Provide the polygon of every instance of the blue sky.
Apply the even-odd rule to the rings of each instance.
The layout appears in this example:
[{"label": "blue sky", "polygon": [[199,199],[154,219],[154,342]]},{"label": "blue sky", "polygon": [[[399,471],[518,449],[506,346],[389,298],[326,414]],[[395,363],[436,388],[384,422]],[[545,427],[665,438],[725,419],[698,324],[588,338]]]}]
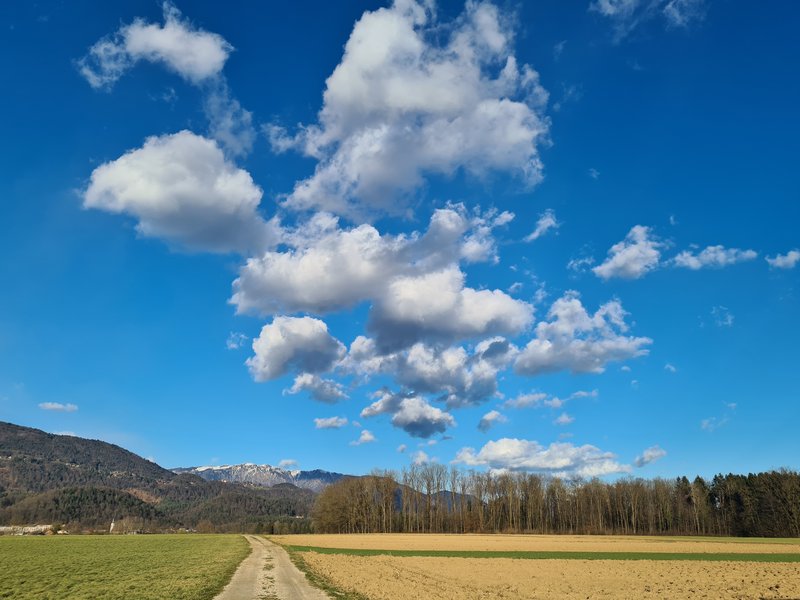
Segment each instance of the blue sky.
[{"label": "blue sky", "polygon": [[405,0],[394,5],[376,2],[264,4],[52,3],[5,5],[0,10],[0,66],[5,74],[0,199],[0,419],[110,441],[169,466],[294,460],[300,467],[358,473],[432,459],[478,469],[512,469],[581,476],[673,476],[800,467],[798,358],[800,249],[797,162],[800,134],[800,44],[794,30],[799,8],[790,3],[747,4],[705,0],[604,0],[582,3],[421,3]]}]

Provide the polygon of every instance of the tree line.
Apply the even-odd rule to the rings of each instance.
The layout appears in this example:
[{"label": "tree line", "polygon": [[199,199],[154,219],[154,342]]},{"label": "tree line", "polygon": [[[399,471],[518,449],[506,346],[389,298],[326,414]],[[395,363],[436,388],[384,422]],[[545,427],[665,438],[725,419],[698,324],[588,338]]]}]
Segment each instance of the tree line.
[{"label": "tree line", "polygon": [[610,482],[576,479],[571,480],[526,473],[482,473],[449,468],[437,463],[406,468],[399,472],[377,472],[365,477],[344,479],[326,488],[317,498],[313,514],[314,530],[321,533],[505,533],[671,535],[715,535],[774,537],[800,537],[800,473],[784,470],[744,475],[717,475],[710,482],[702,478],[650,479],[628,478]]}]

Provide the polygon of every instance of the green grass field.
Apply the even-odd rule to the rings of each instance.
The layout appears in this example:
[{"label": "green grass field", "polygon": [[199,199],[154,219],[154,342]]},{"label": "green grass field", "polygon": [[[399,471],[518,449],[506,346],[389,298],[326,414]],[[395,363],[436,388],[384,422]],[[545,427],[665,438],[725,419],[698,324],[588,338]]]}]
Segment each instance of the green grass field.
[{"label": "green grass field", "polygon": [[729,561],[742,562],[800,562],[800,553],[695,553],[639,552],[557,551],[464,551],[442,550],[399,550],[353,549],[290,545],[283,548],[291,552],[315,552],[323,554],[338,554],[360,556],[373,556],[382,555],[404,557],[434,557],[479,558],[543,559],[611,560]]},{"label": "green grass field", "polygon": [[24,600],[210,600],[223,588],[241,561],[249,554],[249,545],[243,537],[238,535],[186,535],[0,537],[0,599]]}]

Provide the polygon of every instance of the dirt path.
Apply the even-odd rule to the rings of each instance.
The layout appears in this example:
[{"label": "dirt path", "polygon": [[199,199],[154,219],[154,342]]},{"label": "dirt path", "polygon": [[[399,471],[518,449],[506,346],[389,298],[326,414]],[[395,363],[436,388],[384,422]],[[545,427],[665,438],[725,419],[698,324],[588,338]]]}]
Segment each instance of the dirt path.
[{"label": "dirt path", "polygon": [[329,600],[329,596],[320,590],[311,586],[303,573],[296,568],[282,548],[260,537],[248,535],[246,537],[252,548],[250,555],[243,561],[228,584],[214,600]]}]

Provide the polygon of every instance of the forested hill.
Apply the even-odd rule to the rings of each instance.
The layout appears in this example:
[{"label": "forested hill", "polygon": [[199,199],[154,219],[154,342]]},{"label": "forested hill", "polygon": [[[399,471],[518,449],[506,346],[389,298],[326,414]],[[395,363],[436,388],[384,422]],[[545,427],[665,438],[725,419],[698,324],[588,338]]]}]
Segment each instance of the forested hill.
[{"label": "forested hill", "polygon": [[309,520],[302,518],[310,514],[315,496],[313,492],[288,485],[265,488],[229,483],[207,481],[192,474],[176,474],[115,445],[100,441],[53,434],[0,421],[0,525],[42,523],[65,525],[72,530],[105,529],[113,518],[129,529],[155,531],[182,527],[224,531],[288,531],[309,528]]},{"label": "forested hill", "polygon": [[118,488],[144,486],[150,486],[157,482],[167,482],[176,478],[175,474],[120,447],[106,442],[70,436],[50,434],[40,430],[0,422],[0,485],[12,492],[39,492],[62,487],[91,485]]}]

